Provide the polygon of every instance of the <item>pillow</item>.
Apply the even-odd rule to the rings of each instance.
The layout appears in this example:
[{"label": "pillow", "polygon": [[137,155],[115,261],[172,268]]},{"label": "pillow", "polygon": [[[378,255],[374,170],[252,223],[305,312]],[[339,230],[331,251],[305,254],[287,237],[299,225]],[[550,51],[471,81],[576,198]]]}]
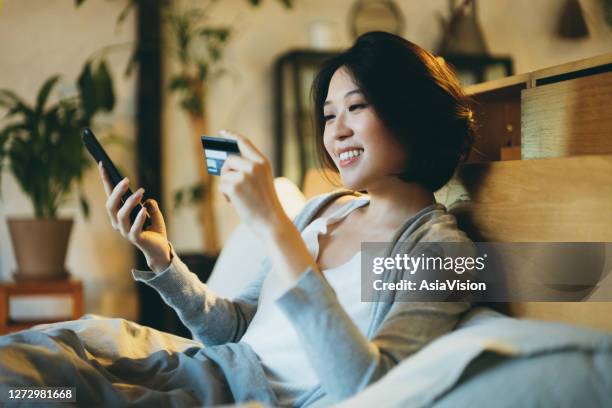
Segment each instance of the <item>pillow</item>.
[{"label": "pillow", "polygon": [[[245,287],[255,279],[261,263],[266,255],[266,249],[264,243],[260,241],[242,221],[227,239],[207,283],[210,288],[220,295],[229,298],[233,298],[240,294]],[[288,179],[283,177],[277,177],[274,181],[274,186],[284,211],[292,220],[300,212],[306,202],[305,197],[296,185]]]},{"label": "pillow", "polygon": [[528,359],[502,356],[492,353],[486,353],[477,358],[468,368],[454,388],[439,399],[433,406],[446,408],[463,407],[526,407],[612,407],[612,351],[568,349],[531,355]]},{"label": "pillow", "polygon": [[477,307],[467,314],[454,331],[437,339],[395,367],[379,381],[339,405],[343,407],[384,405],[389,406],[431,407],[550,406],[609,406],[612,401],[612,333],[576,327],[571,325],[532,320],[510,318],[485,307]]}]

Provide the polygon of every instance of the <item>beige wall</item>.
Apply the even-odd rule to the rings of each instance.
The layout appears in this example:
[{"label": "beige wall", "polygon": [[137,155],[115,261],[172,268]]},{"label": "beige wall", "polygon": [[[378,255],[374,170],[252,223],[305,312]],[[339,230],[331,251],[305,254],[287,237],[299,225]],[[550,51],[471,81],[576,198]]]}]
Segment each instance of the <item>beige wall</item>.
[{"label": "beige wall", "polygon": [[[228,127],[249,136],[269,158],[273,154],[272,68],[274,59],[290,49],[309,46],[309,26],[319,20],[335,26],[337,47],[350,45],[346,24],[348,11],[354,0],[296,0],[296,8],[286,11],[274,0],[266,0],[258,10],[247,7],[246,0],[224,0],[215,6],[214,21],[233,22],[236,27],[235,36],[227,51],[225,63],[230,73],[211,85],[209,103],[210,132]],[[0,87],[9,87],[31,98],[45,77],[57,72],[63,73],[67,91],[87,56],[104,46],[133,40],[134,23],[129,19],[118,32],[114,22],[123,5],[121,1],[89,0],[80,10],[75,10],[71,0],[5,0],[0,16]],[[524,72],[612,51],[612,31],[602,20],[599,0],[581,0],[592,35],[589,39],[574,41],[559,39],[554,34],[562,2],[555,0],[498,0],[479,2],[480,20],[491,52],[513,55],[517,72]],[[86,176],[87,191],[92,202],[92,216],[90,222],[84,222],[75,204],[67,207],[61,213],[75,216],[77,220],[68,257],[68,267],[86,282],[87,311],[97,313],[135,318],[134,287],[128,274],[133,262],[131,249],[109,226],[103,207],[104,196],[95,172]],[[173,95],[165,98],[164,131],[165,200],[168,208],[175,188],[195,181],[197,162],[192,151],[191,130],[184,114],[178,109]],[[440,29],[435,15],[447,12],[447,2],[442,0],[422,1],[396,0],[406,17],[405,37],[427,48],[435,47]],[[101,120],[129,137],[133,137],[134,79],[124,80],[120,74],[125,64],[127,52],[111,53],[120,103],[112,117]],[[202,243],[194,209],[166,213],[170,237],[178,250],[200,250]],[[6,171],[2,189],[5,200],[0,203],[0,220],[12,215],[29,214],[31,207]],[[3,220],[0,224],[0,277],[7,279],[15,266],[6,226]],[[216,195],[221,239],[225,240],[238,221],[233,209]],[[125,167],[130,167],[130,155],[115,148],[111,153]],[[182,4],[199,4],[184,0]]]}]

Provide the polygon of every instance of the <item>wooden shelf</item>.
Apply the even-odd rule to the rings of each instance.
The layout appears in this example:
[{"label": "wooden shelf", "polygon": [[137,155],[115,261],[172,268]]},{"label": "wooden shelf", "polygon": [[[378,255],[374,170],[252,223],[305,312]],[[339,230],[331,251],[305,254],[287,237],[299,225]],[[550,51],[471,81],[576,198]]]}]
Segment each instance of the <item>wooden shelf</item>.
[{"label": "wooden shelf", "polygon": [[534,71],[530,73],[530,79],[532,83],[531,87],[536,86],[539,79],[548,78],[575,72],[583,71],[607,65],[612,63],[612,53],[608,53],[606,54],[600,55],[555,66]]},{"label": "wooden shelf", "polygon": [[475,95],[484,93],[492,91],[498,91],[501,89],[511,87],[518,85],[526,85],[523,87],[527,87],[532,76],[528,73],[519,74],[482,83],[472,85],[465,87],[465,92],[469,95]]},{"label": "wooden shelf", "polygon": [[516,153],[520,151],[521,159],[612,153],[612,115],[608,108],[612,103],[612,52],[590,58],[466,87],[465,91],[474,101],[473,108],[478,127],[473,151],[467,162],[485,162],[517,159]]},{"label": "wooden shelf", "polygon": [[495,81],[498,87],[486,86],[481,87],[482,92],[472,95],[474,103],[472,107],[478,128],[469,162],[485,162],[502,160],[502,149],[521,146],[521,91],[527,87],[527,81],[514,79],[505,82]]}]

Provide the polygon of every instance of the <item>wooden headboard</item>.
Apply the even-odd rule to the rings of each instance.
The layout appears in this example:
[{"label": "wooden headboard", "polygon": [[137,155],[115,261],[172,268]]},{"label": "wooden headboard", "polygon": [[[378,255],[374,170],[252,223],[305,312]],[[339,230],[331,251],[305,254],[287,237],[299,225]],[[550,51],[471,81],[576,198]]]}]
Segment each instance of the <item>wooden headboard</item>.
[{"label": "wooden headboard", "polygon": [[[612,242],[612,155],[594,155],[543,159],[506,161],[467,164],[449,184],[436,193],[437,200],[447,206],[457,217],[460,225],[473,239],[494,242]],[[514,316],[564,322],[612,331],[612,302],[529,302],[509,304],[509,313]],[[305,179],[304,192],[308,199],[313,195],[333,190],[334,186],[322,180],[318,172],[312,170]],[[464,200],[460,206],[456,205],[457,200]]]},{"label": "wooden headboard", "polygon": [[[462,195],[470,200],[453,211],[458,219],[460,226],[476,239],[492,242],[612,242],[612,155],[598,155],[529,160],[505,161],[466,165],[459,175],[457,180],[438,194],[450,199]],[[566,322],[612,331],[612,302],[526,302],[510,304],[510,315]]]}]

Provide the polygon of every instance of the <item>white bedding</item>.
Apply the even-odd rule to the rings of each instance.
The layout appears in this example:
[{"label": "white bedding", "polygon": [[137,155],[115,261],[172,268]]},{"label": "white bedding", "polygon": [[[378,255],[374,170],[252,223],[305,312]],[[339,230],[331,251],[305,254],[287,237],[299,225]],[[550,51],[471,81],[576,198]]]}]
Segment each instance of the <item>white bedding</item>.
[{"label": "white bedding", "polygon": [[[337,407],[418,407],[539,406],[612,406],[612,334],[561,324],[509,318],[485,308],[476,308],[465,317],[456,330],[436,340],[397,366],[381,380]],[[155,406],[191,406],[206,399],[206,393],[224,392],[203,362],[196,357],[201,343],[141,326],[125,320],[89,316],[80,320],[40,326],[36,329],[0,337],[0,393],[23,379],[34,379],[43,386],[73,386],[78,383],[77,392],[80,405],[102,400],[115,402],[115,406],[130,405]],[[79,374],[84,376],[66,384],[54,382],[58,378],[70,378],[71,372],[61,370],[67,366],[58,362],[63,359],[81,367]],[[10,349],[17,339],[24,348]],[[99,374],[93,375],[86,365],[94,366]],[[316,406],[326,406],[325,401],[320,401]],[[241,406],[264,406],[257,404],[247,404]]]}]

